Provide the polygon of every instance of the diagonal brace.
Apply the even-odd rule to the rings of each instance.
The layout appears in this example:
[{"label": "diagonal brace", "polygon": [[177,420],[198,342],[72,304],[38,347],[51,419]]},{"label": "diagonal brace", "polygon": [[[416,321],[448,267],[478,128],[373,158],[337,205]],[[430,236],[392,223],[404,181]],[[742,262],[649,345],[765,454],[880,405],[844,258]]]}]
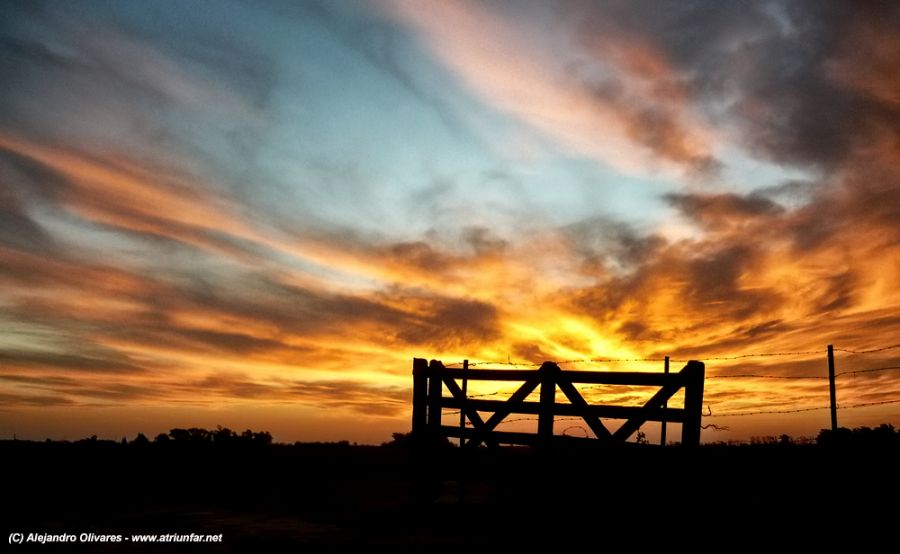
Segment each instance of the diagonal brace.
[{"label": "diagonal brace", "polygon": [[461,389],[454,379],[445,376],[443,381],[451,395],[460,401],[462,411],[472,423],[474,431],[487,435],[491,429],[487,429],[484,421],[478,413],[476,409],[465,402],[466,398]]},{"label": "diagonal brace", "polygon": [[571,382],[565,381],[560,381],[556,383],[568,399],[570,403],[578,408],[581,412],[581,416],[594,433],[597,438],[603,440],[608,440],[612,438],[610,431],[605,427],[598,417],[589,414],[587,410],[589,406],[587,402]]},{"label": "diagonal brace", "polygon": [[525,382],[511,395],[502,408],[498,409],[485,423],[481,430],[464,446],[467,448],[475,448],[483,441],[487,441],[490,432],[506,417],[529,395],[538,387],[539,379],[533,379]]},{"label": "diagonal brace", "polygon": [[[665,385],[644,404],[643,409],[657,409],[677,392],[684,385],[680,381],[675,383]],[[647,421],[647,417],[637,416],[626,421],[613,435],[611,439],[624,442]]]}]

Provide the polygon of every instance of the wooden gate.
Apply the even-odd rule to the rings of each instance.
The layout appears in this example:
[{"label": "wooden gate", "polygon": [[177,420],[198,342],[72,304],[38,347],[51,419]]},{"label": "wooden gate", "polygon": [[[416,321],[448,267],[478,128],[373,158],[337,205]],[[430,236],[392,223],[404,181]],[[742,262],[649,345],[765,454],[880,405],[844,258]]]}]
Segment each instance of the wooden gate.
[{"label": "wooden gate", "polygon": [[[647,421],[682,423],[682,446],[699,446],[705,367],[700,361],[691,361],[678,373],[587,371],[561,370],[557,364],[547,361],[537,370],[458,369],[445,367],[440,361],[415,358],[413,364],[413,398],[412,431],[416,439],[458,437],[466,448],[475,448],[483,443],[490,446],[509,444],[546,446],[561,442],[596,440],[553,435],[554,417],[559,416],[574,416],[582,418],[597,440],[603,443],[623,443]],[[657,386],[661,388],[642,406],[590,405],[575,387],[574,383],[612,385]],[[517,390],[506,400],[492,400],[468,397],[456,381],[464,379],[475,381],[505,381],[522,382]],[[510,414],[536,414],[538,418],[537,433],[496,431],[497,426]],[[444,409],[459,409],[471,425],[452,426],[442,425],[441,416]],[[684,386],[684,408],[667,408],[667,401]],[[625,419],[625,423],[617,430],[610,432],[599,418]],[[530,402],[525,399],[539,387],[540,402]],[[557,387],[567,399],[569,403],[556,403]],[[479,412],[490,412],[491,416],[484,420]],[[443,395],[445,389],[451,394],[448,398]]]}]

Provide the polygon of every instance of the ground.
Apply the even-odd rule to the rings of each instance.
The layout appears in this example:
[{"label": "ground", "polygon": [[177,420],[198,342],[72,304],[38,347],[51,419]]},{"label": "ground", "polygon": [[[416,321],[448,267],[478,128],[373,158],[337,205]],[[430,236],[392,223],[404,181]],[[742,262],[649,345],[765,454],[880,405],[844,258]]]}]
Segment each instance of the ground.
[{"label": "ground", "polygon": [[[858,541],[877,541],[896,516],[895,501],[899,496],[896,449],[842,450],[811,446],[706,446],[697,451],[650,448],[540,452],[522,448],[465,452],[445,447],[430,452],[407,448],[373,447],[331,444],[222,447],[211,445],[126,445],[98,442],[67,444],[6,441],[0,447],[8,478],[6,532],[127,534],[172,533],[223,534],[222,544],[158,545],[89,545],[88,552],[146,552],[349,551],[361,546],[387,547],[394,552],[420,552],[534,545],[548,539],[557,544],[643,544],[650,542],[685,544],[724,540],[757,541],[811,541],[840,535]],[[74,545],[31,545],[60,551],[78,550]]]}]

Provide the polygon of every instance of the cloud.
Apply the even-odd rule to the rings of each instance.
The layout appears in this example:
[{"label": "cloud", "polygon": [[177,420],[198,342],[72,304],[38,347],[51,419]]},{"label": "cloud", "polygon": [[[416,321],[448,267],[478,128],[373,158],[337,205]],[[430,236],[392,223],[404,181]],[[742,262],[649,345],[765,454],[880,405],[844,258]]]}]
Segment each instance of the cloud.
[{"label": "cloud", "polygon": [[[299,136],[265,113],[274,97],[306,110],[318,83],[288,90],[277,88],[291,70],[307,79],[306,66],[283,68],[260,37],[236,33],[234,42],[208,29],[162,41],[157,29],[65,19],[41,9],[0,32],[0,72],[13,86],[4,88],[0,140],[0,313],[9,332],[0,335],[1,395],[10,406],[304,405],[406,421],[410,358],[546,360],[661,357],[708,359],[711,377],[733,369],[783,376],[822,375],[822,356],[734,361],[709,359],[755,352],[820,351],[828,343],[853,348],[892,343],[900,328],[900,109],[892,70],[899,65],[897,10],[885,3],[854,7],[820,2],[714,3],[565,2],[559,5],[437,2],[387,4],[381,16],[344,7],[320,15],[328,30],[457,125],[453,109],[471,100],[426,94],[413,70],[421,60],[435,60],[474,97],[540,137],[554,171],[527,177],[546,182],[527,219],[517,209],[525,171],[500,159],[470,159],[452,148],[430,153],[435,159],[384,158],[375,177],[354,151],[335,150],[326,136]],[[823,404],[820,383],[709,379],[707,396],[716,411]],[[844,401],[890,398],[898,390],[881,374],[843,383]],[[605,192],[566,202],[555,198],[568,179],[585,179]],[[387,225],[374,202],[387,197],[415,206]],[[352,136],[371,124],[362,107],[340,97],[333,108],[359,115],[359,127],[333,130]],[[641,390],[593,391],[598,400],[639,402]],[[338,162],[304,170],[306,162],[278,158],[297,151]],[[610,216],[606,200],[631,195],[631,213]],[[466,191],[448,184],[464,174],[490,175]],[[848,370],[897,360],[879,355],[867,361],[843,358]],[[378,130],[402,141],[421,139],[400,126]],[[14,334],[17,327],[42,329],[51,339]],[[626,178],[578,160],[586,157],[627,174]],[[642,177],[662,172],[648,198]],[[267,124],[279,140],[264,141]],[[420,43],[427,52],[405,52]]]},{"label": "cloud", "polygon": [[889,82],[885,68],[898,59],[897,36],[893,31],[899,15],[890,4],[873,3],[863,7],[832,3],[808,2],[774,2],[736,5],[683,4],[662,9],[647,4],[613,3],[612,20],[629,22],[642,35],[653,35],[659,48],[668,53],[680,75],[686,76],[685,87],[695,92],[696,98],[732,130],[729,136],[755,154],[780,163],[810,167],[826,171],[837,168],[865,144],[875,129],[893,128],[886,133],[896,134],[896,102],[882,85]]},{"label": "cloud", "polygon": [[683,215],[692,221],[711,231],[719,231],[727,227],[739,226],[743,227],[746,223],[762,219],[769,223],[785,211],[783,207],[771,200],[762,196],[743,196],[735,194],[720,194],[708,195],[671,193],[665,196],[666,200],[681,211]]},{"label": "cloud", "polygon": [[74,404],[73,402],[57,395],[41,395],[25,394],[25,395],[5,393],[0,393],[0,399],[4,406],[3,410],[8,410],[23,407],[23,406],[32,407],[70,406]]},{"label": "cloud", "polygon": [[[621,170],[635,172],[658,166],[660,159],[706,174],[721,165],[712,143],[724,139],[774,162],[824,170],[836,168],[854,151],[867,145],[861,138],[876,132],[896,137],[898,105],[889,70],[897,59],[896,10],[884,3],[863,8],[810,2],[733,5],[687,4],[660,6],[633,2],[567,3],[554,10],[525,6],[515,11],[503,3],[469,4],[438,2],[433,5],[390,3],[389,13],[417,29],[434,54],[490,104],[521,119],[577,153],[593,156]],[[566,42],[551,42],[561,35]]]},{"label": "cloud", "polygon": [[[542,43],[542,36],[556,36],[579,30],[564,19],[541,13],[532,20],[504,13],[485,4],[450,2],[407,3],[393,2],[385,4],[389,14],[418,30],[423,41],[440,60],[488,104],[519,119],[574,154],[592,157],[620,170],[637,174],[669,165],[701,173],[713,172],[719,163],[713,157],[710,134],[700,120],[691,113],[684,98],[687,92],[679,86],[679,79],[662,53],[650,41],[621,34],[584,33],[581,44]],[[553,33],[542,34],[542,27],[554,25]],[[575,47],[578,55],[563,57]],[[588,40],[602,34],[603,40]]]},{"label": "cloud", "polygon": [[31,250],[41,250],[45,251],[52,250],[54,246],[54,240],[44,229],[29,216],[21,200],[14,195],[11,187],[0,190],[0,243],[8,244],[20,249]]},{"label": "cloud", "polygon": [[0,357],[7,367],[74,370],[78,372],[100,373],[115,372],[134,374],[140,372],[142,368],[117,352],[109,351],[100,356],[93,355],[89,352],[80,352],[73,354],[19,350],[1,350]]}]

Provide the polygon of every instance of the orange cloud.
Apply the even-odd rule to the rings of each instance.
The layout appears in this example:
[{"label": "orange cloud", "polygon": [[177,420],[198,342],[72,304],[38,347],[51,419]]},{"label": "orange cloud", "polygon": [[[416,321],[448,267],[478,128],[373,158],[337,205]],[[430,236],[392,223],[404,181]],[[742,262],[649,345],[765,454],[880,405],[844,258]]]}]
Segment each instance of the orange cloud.
[{"label": "orange cloud", "polygon": [[[634,174],[661,168],[694,171],[715,166],[716,133],[696,111],[698,103],[714,99],[729,119],[729,139],[762,157],[810,170],[808,183],[776,183],[747,194],[717,188],[662,196],[689,232],[672,239],[600,215],[561,226],[528,223],[502,233],[490,225],[432,230],[419,236],[375,237],[353,228],[295,228],[253,212],[201,175],[178,169],[191,154],[173,150],[152,164],[111,145],[95,149],[0,131],[0,197],[0,362],[3,425],[46,408],[56,414],[128,413],[137,426],[139,409],[192,409],[191,417],[208,418],[215,410],[301,414],[307,423],[334,416],[326,428],[346,430],[361,417],[373,425],[370,442],[407,428],[411,357],[538,362],[606,358],[692,358],[708,360],[707,400],[714,413],[819,407],[828,401],[821,378],[824,374],[823,348],[828,343],[851,349],[895,343],[900,326],[900,221],[897,106],[889,70],[899,53],[886,23],[853,20],[838,50],[787,48],[772,22],[759,14],[746,34],[675,40],[654,28],[667,22],[641,13],[646,29],[610,18],[566,20],[564,33],[540,33],[534,21],[505,18],[480,3],[391,3],[392,15],[416,29],[431,52],[479,98],[572,152]],[[151,55],[135,79],[175,102],[215,101],[177,68]],[[841,404],[898,399],[900,381],[887,372],[846,375],[838,385]],[[863,356],[839,353],[839,371],[900,365],[895,350]],[[640,403],[648,391],[593,389],[587,394],[598,401]],[[570,363],[567,367],[658,370],[659,362]],[[292,438],[323,438],[318,431],[280,421]],[[780,428],[735,420],[736,436]],[[715,359],[756,353],[797,351],[815,353],[771,358]],[[896,409],[874,408],[866,418],[897,420]],[[789,52],[790,60],[770,65],[771,52]],[[804,434],[815,433],[822,420],[805,419]],[[703,18],[699,30],[720,29]],[[727,377],[735,373],[767,377]]]}]

